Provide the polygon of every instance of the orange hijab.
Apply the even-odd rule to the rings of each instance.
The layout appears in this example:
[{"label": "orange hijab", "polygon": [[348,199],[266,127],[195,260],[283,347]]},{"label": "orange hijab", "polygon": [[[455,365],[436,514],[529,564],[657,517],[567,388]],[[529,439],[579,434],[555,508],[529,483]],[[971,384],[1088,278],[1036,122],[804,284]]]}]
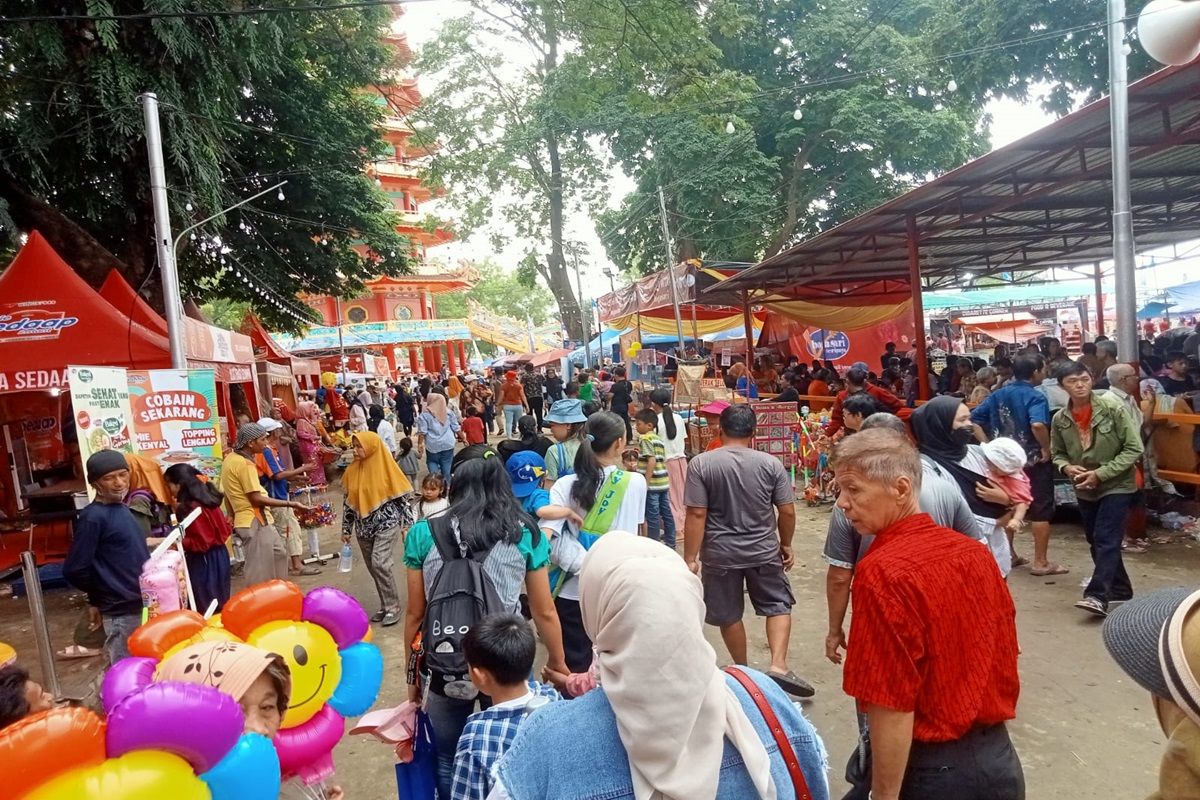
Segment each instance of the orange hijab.
[{"label": "orange hijab", "polygon": [[173,497],[168,488],[160,466],[156,461],[144,455],[129,453],[124,453],[130,474],[129,479],[129,491],[140,489],[148,490],[159,503],[169,506],[173,504]]},{"label": "orange hijab", "polygon": [[353,439],[366,451],[363,457],[354,459],[344,472],[343,483],[346,493],[346,503],[361,517],[367,516],[388,501],[396,499],[412,492],[413,487],[377,434],[367,431],[354,434]]}]

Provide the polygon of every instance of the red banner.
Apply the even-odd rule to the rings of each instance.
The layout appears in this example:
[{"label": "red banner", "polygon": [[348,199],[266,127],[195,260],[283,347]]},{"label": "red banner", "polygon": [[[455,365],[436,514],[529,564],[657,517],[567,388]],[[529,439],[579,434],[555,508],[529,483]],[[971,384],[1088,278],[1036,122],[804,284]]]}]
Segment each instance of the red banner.
[{"label": "red banner", "polygon": [[771,314],[760,344],[764,346],[785,344],[786,349],[806,363],[814,359],[822,361],[829,360],[842,370],[859,361],[866,362],[871,371],[878,373],[881,367],[880,358],[888,342],[895,342],[898,355],[902,356],[914,347],[915,329],[911,318],[907,316],[870,327],[848,332],[811,327]]}]

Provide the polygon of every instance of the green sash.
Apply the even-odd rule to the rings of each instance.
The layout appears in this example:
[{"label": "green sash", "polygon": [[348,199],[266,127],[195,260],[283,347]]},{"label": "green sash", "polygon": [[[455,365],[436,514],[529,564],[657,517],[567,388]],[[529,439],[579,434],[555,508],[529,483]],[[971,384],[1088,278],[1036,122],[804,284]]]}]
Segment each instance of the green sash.
[{"label": "green sash", "polygon": [[[603,482],[595,502],[585,518],[579,533],[579,540],[586,550],[602,535],[608,532],[613,526],[631,481],[630,473],[617,469]],[[552,596],[557,597],[566,581],[570,576],[566,571],[555,568],[551,573]]]}]

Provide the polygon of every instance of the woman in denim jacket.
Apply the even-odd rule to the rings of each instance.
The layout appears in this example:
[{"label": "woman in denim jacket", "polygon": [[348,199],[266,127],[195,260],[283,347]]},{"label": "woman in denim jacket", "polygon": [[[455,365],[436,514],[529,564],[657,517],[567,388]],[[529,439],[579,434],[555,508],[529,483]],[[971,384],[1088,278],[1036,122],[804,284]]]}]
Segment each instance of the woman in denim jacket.
[{"label": "woman in denim jacket", "polygon": [[[774,739],[753,700],[737,681],[717,669],[715,653],[703,636],[704,607],[700,582],[677,556],[650,540],[621,532],[609,532],[590,548],[580,575],[581,607],[585,627],[593,642],[600,687],[571,702],[552,703],[530,714],[497,769],[498,781],[488,800],[624,800],[705,800],[790,799],[799,796]],[[764,674],[742,667],[766,697],[793,747],[813,800],[828,800],[825,751],[817,732],[785,694]]]}]

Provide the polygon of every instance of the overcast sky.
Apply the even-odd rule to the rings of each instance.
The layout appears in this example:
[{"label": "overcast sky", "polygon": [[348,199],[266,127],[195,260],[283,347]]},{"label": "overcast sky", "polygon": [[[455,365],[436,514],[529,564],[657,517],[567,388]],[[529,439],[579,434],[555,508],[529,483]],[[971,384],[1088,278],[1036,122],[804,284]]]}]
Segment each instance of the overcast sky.
[{"label": "overcast sky", "polygon": [[[993,118],[991,130],[993,148],[999,148],[1024,136],[1051,122],[1054,117],[1043,112],[1037,104],[1000,99],[987,106]],[[612,267],[596,234],[594,225],[588,213],[575,213],[567,218],[567,238],[586,243],[591,257],[580,262],[584,295],[592,297],[608,292],[609,283],[602,273],[604,267]],[[409,3],[397,27],[407,32],[410,45],[416,50],[435,36],[443,21],[471,12],[469,6],[460,0]],[[1140,294],[1151,295],[1169,286],[1200,278],[1200,243],[1189,246],[1180,246],[1177,252],[1187,254],[1196,248],[1197,258],[1185,258],[1167,265],[1141,270],[1138,277]],[[477,260],[492,254],[504,269],[514,269],[525,248],[520,242],[499,253],[494,253],[485,233],[481,231],[466,239],[436,248],[431,254],[434,259],[443,259],[452,263],[460,259]],[[619,207],[621,198],[633,188],[633,182],[619,172],[612,177],[613,207]],[[429,92],[434,88],[431,76],[418,76],[423,91]],[[427,204],[429,210],[452,217],[452,211],[435,203]],[[1161,251],[1156,260],[1171,259],[1171,251]],[[1139,257],[1139,264],[1151,263],[1148,254]]]}]

